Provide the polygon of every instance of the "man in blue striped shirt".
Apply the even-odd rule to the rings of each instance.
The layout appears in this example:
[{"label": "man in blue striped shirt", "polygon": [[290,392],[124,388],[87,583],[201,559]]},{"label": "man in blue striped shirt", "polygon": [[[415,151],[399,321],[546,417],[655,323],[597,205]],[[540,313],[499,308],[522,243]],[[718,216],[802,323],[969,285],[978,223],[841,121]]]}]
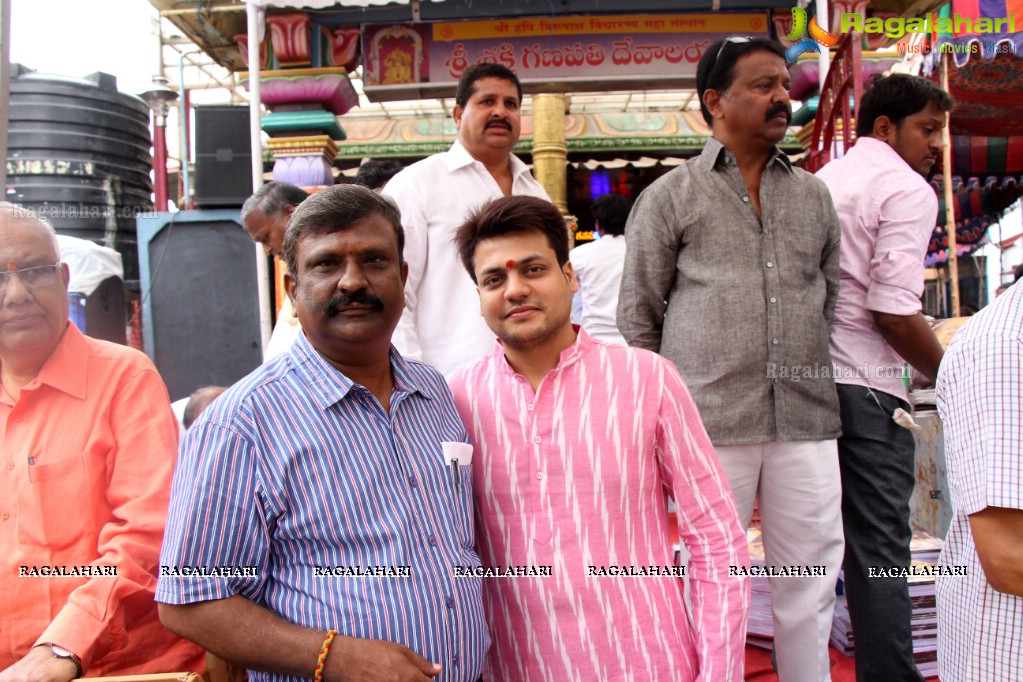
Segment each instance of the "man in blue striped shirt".
[{"label": "man in blue striped shirt", "polygon": [[314,677],[332,681],[407,680],[477,681],[490,640],[482,614],[480,578],[455,576],[454,566],[480,566],[474,548],[471,467],[467,462],[455,476],[443,453],[469,440],[441,375],[429,366],[402,358],[389,343],[403,307],[403,234],[398,211],[390,201],[365,188],[341,184],[314,195],[293,213],[284,243],[289,272],[284,282],[304,330],[288,353],[260,367],[214,402],[188,431],[175,477],[156,597],[165,626],[223,658],[249,668],[252,682],[285,682]]}]

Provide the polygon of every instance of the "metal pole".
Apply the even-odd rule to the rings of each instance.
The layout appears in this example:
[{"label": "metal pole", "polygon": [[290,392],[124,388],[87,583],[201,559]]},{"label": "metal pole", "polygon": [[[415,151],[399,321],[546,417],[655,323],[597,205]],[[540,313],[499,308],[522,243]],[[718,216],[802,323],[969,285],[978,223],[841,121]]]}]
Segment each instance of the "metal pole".
[{"label": "metal pole", "polygon": [[[263,185],[263,166],[261,142],[260,48],[263,24],[263,10],[251,0],[247,0],[246,6],[248,41],[249,90],[250,133],[252,184],[253,193]],[[259,310],[262,347],[264,351],[269,343],[272,328],[269,277],[266,255],[261,244],[254,243],[256,258]]]},{"label": "metal pole", "polygon": [[[819,79],[819,87],[821,92],[823,92],[824,85],[830,66],[831,61],[829,48],[824,47],[819,53],[818,57]],[[827,0],[816,0],[816,10],[818,25],[826,31],[830,31],[829,20],[829,9]]]},{"label": "metal pole", "polygon": [[0,201],[6,197],[6,167],[7,163],[10,81],[10,39],[11,7],[10,0],[0,0],[0,106],[0,149]]},{"label": "metal pole", "polygon": [[[950,125],[950,112],[945,112],[945,125],[942,131],[942,140],[943,178],[946,221],[946,229],[948,237],[948,244],[947,248],[949,269],[951,300],[951,317],[960,317],[960,307],[956,225],[954,215],[952,180],[952,169]],[[941,87],[948,92],[948,53],[942,53],[940,73]]]},{"label": "metal pole", "polygon": [[179,208],[183,210],[191,209],[190,166],[190,137],[188,133],[189,127],[189,94],[185,84],[184,69],[184,63],[185,53],[179,53],[178,65],[179,87],[179,119],[180,169],[182,181],[182,195]]},{"label": "metal pole", "polygon": [[153,113],[154,125],[153,148],[154,152],[153,159],[155,207],[157,211],[166,212],[168,208],[167,175],[166,119],[165,114],[155,111]]}]

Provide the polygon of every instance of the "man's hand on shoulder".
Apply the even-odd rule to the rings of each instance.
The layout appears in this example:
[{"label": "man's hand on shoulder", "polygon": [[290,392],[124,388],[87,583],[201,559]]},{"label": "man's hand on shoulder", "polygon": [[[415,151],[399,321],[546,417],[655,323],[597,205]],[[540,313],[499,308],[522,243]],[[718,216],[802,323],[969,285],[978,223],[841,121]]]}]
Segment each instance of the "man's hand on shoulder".
[{"label": "man's hand on shoulder", "polygon": [[77,677],[77,666],[73,660],[55,657],[51,651],[49,645],[41,645],[34,648],[24,657],[0,673],[0,682],[68,682]]},{"label": "man's hand on shoulder", "polygon": [[327,673],[324,677],[330,682],[428,682],[441,672],[441,667],[432,663],[405,646],[390,641],[340,637],[333,644],[327,659]]}]

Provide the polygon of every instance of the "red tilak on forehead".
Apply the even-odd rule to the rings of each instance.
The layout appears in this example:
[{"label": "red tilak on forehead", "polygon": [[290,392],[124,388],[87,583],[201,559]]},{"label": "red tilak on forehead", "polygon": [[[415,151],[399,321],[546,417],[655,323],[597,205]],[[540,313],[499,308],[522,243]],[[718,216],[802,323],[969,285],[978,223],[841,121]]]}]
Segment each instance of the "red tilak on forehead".
[{"label": "red tilak on forehead", "polygon": [[506,262],[506,265],[507,269],[513,269],[515,265],[515,261],[510,259]]},{"label": "red tilak on forehead", "polygon": [[14,271],[18,269],[17,263],[12,262],[8,262],[6,265],[6,269],[9,271]]}]

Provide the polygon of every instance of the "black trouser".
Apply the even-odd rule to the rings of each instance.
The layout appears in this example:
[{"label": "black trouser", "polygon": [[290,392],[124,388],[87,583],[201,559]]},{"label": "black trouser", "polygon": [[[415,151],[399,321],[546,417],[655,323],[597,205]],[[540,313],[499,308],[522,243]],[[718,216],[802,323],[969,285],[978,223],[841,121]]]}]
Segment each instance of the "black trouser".
[{"label": "black trouser", "polygon": [[842,488],[842,506],[845,540],[844,576],[849,609],[854,632],[857,682],[916,682],[922,679],[913,661],[911,623],[911,607],[906,578],[869,577],[870,567],[900,568],[909,566],[911,537],[909,501],[915,484],[914,441],[910,432],[893,421],[892,414],[899,406],[909,412],[909,405],[892,395],[854,385],[838,384],[838,390],[843,434],[838,443]]}]

